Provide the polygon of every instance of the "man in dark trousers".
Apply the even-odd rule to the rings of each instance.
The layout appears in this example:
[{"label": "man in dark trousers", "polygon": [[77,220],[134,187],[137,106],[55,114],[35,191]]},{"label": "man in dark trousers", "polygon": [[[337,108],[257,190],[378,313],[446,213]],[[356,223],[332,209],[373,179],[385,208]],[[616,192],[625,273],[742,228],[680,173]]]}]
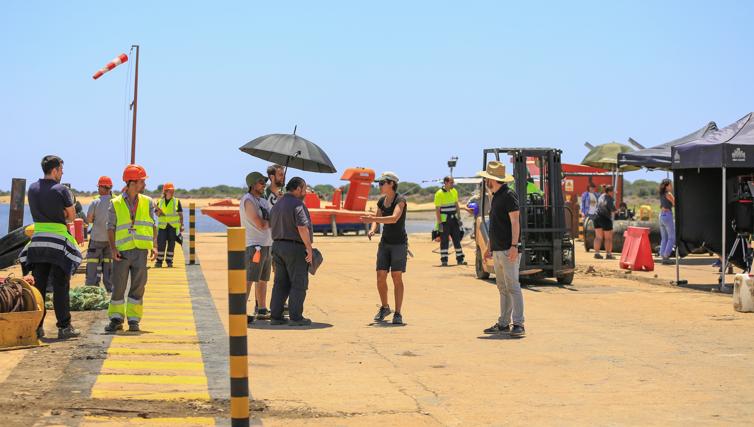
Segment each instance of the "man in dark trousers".
[{"label": "man in dark trousers", "polygon": [[454,180],[452,176],[446,176],[443,181],[443,187],[436,191],[434,199],[436,218],[436,230],[439,234],[440,238],[440,242],[441,266],[448,266],[449,248],[449,241],[452,240],[454,248],[456,260],[458,265],[466,265],[461,241],[462,237],[460,210],[463,209],[473,214],[473,210],[459,205],[459,198],[457,190],[454,187]]},{"label": "man in dark trousers", "polygon": [[[19,257],[24,270],[31,270],[37,288],[44,297],[50,285],[53,290],[53,304],[57,321],[59,340],[80,336],[80,331],[74,328],[71,323],[69,290],[71,277],[82,261],[82,256],[74,239],[68,231],[67,222],[73,221],[76,217],[73,199],[69,189],[60,183],[63,173],[63,161],[59,156],[47,155],[40,162],[45,177],[30,185],[28,192],[28,201],[34,224],[34,233],[29,244],[23,249]],[[38,337],[44,337],[43,325],[45,312],[37,330]]]},{"label": "man in dark trousers", "polygon": [[506,184],[513,181],[513,177],[505,173],[505,166],[496,160],[488,163],[486,170],[477,174],[485,180],[485,187],[492,192],[491,206],[489,216],[489,245],[485,254],[486,259],[493,258],[496,283],[500,294],[500,315],[498,321],[484,332],[490,334],[508,333],[512,337],[519,338],[525,336],[524,323],[524,311],[523,298],[519,281],[519,269],[521,257],[519,250],[520,225],[519,204],[516,192]]},{"label": "man in dark trousers", "polygon": [[[303,201],[306,194],[306,182],[301,177],[293,177],[286,186],[286,193],[278,200],[271,210],[270,217],[270,225],[273,242],[271,251],[273,255],[273,263],[275,267],[275,276],[271,299],[271,325],[282,325],[287,323],[292,326],[306,326],[311,324],[311,320],[303,317],[303,308],[308,286],[308,264],[312,262],[312,245],[313,231],[309,212]],[[284,304],[288,297],[290,322],[283,317]]]}]

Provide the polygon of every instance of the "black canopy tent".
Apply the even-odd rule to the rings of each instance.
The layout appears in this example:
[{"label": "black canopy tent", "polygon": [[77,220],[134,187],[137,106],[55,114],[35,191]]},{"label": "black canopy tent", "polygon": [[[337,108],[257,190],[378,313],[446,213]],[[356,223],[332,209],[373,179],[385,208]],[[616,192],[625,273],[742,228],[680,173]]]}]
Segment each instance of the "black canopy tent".
[{"label": "black canopy tent", "polygon": [[642,167],[649,169],[660,169],[667,170],[671,168],[671,147],[682,144],[702,138],[709,133],[718,129],[715,121],[710,121],[707,125],[682,137],[673,140],[653,147],[625,153],[618,154],[618,166],[628,165]]},{"label": "black canopy tent", "polygon": [[[735,241],[736,231],[732,228],[733,214],[732,209],[727,209],[728,205],[737,201],[738,187],[738,177],[754,174],[754,113],[749,113],[734,123],[721,129],[708,132],[703,138],[671,147],[672,161],[671,167],[674,173],[674,185],[677,199],[676,210],[676,240],[682,255],[686,255],[691,247],[703,246],[720,255],[725,262],[727,253]],[[731,259],[732,263],[742,267],[745,263],[742,255]],[[721,286],[725,286],[725,272],[728,265],[723,265],[721,276]],[[716,232],[712,224],[721,224],[721,233]]]}]

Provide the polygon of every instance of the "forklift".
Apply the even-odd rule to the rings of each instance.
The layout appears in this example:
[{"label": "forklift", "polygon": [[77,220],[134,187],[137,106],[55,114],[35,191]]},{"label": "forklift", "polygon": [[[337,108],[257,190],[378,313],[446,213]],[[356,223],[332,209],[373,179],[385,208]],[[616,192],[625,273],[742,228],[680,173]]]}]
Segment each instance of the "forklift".
[{"label": "forklift", "polygon": [[[488,161],[493,160],[500,161],[501,155],[509,156],[513,166],[514,188],[519,200],[521,254],[520,277],[534,279],[555,278],[559,284],[569,285],[573,281],[575,266],[574,237],[567,226],[566,217],[571,217],[570,208],[565,205],[562,188],[561,150],[549,148],[491,148],[483,150],[482,170],[486,168]],[[476,257],[475,267],[476,277],[480,279],[488,279],[494,271],[493,259],[484,259],[484,254],[489,246],[489,205],[491,200],[483,181],[480,190],[480,210],[475,222]],[[527,162],[535,164],[539,170],[538,183],[530,177]]]}]

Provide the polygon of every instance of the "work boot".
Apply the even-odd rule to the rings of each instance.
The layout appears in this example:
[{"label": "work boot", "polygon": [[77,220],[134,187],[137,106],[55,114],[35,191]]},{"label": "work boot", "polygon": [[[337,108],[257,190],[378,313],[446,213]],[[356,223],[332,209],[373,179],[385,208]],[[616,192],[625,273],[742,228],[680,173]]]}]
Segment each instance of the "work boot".
[{"label": "work boot", "polygon": [[37,335],[37,338],[40,339],[44,337],[45,337],[45,332],[43,327],[41,326],[39,327],[38,327],[36,331]]},{"label": "work boot", "polygon": [[460,265],[468,265],[468,263],[464,260],[466,259],[460,259],[462,260],[457,260],[457,264]]},{"label": "work boot", "polygon": [[105,332],[110,333],[115,333],[116,331],[123,330],[123,325],[122,321],[111,319],[109,324],[104,328]]},{"label": "work boot", "polygon": [[386,316],[389,315],[392,311],[389,306],[380,307],[380,308],[378,312],[374,317],[374,321],[377,322],[384,322]]},{"label": "work boot", "polygon": [[157,268],[161,268],[162,266],[162,262],[159,261],[155,263],[154,267]]},{"label": "work boot", "polygon": [[81,335],[81,332],[73,327],[72,325],[68,325],[67,327],[62,328],[58,328],[58,339],[66,339],[73,338],[77,337]]},{"label": "work boot", "polygon": [[397,312],[393,315],[392,322],[392,324],[395,325],[404,325],[401,313]]},{"label": "work boot", "polygon": [[312,324],[311,320],[307,318],[303,318],[299,320],[290,320],[288,323],[289,326],[308,326]]},{"label": "work boot", "polygon": [[130,321],[128,322],[129,328],[129,332],[139,332],[140,330],[140,326],[138,321]]},{"label": "work boot", "polygon": [[442,267],[446,267],[448,266],[448,262],[446,261],[441,261],[441,265]]},{"label": "work boot", "polygon": [[167,263],[167,268],[173,268],[173,266],[172,262],[168,262],[170,263]]},{"label": "work boot", "polygon": [[510,336],[513,337],[520,338],[525,336],[525,330],[523,326],[519,325],[514,325],[510,332]]},{"label": "work boot", "polygon": [[509,325],[501,326],[499,323],[495,323],[494,325],[488,328],[484,329],[483,333],[488,334],[493,334],[510,333],[511,331],[511,326]]},{"label": "work boot", "polygon": [[285,318],[277,319],[272,318],[270,321],[270,325],[275,326],[284,325],[288,324],[288,319]]}]

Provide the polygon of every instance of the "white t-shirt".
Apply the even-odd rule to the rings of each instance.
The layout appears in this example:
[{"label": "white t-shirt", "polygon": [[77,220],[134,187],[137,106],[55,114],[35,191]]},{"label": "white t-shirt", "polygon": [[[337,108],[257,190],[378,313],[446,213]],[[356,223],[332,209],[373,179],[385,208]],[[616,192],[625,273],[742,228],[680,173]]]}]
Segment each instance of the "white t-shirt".
[{"label": "white t-shirt", "polygon": [[591,215],[596,215],[597,211],[598,199],[596,194],[590,192],[589,195],[589,207],[588,214]]},{"label": "white t-shirt", "polygon": [[271,229],[268,227],[262,230],[257,227],[247,216],[245,210],[247,201],[249,201],[252,209],[255,209],[258,217],[263,218],[262,208],[266,210],[268,219],[271,210],[271,206],[267,199],[263,198],[258,198],[247,192],[240,200],[240,213],[241,223],[245,229],[245,236],[246,246],[263,246],[268,247],[272,245]]}]

